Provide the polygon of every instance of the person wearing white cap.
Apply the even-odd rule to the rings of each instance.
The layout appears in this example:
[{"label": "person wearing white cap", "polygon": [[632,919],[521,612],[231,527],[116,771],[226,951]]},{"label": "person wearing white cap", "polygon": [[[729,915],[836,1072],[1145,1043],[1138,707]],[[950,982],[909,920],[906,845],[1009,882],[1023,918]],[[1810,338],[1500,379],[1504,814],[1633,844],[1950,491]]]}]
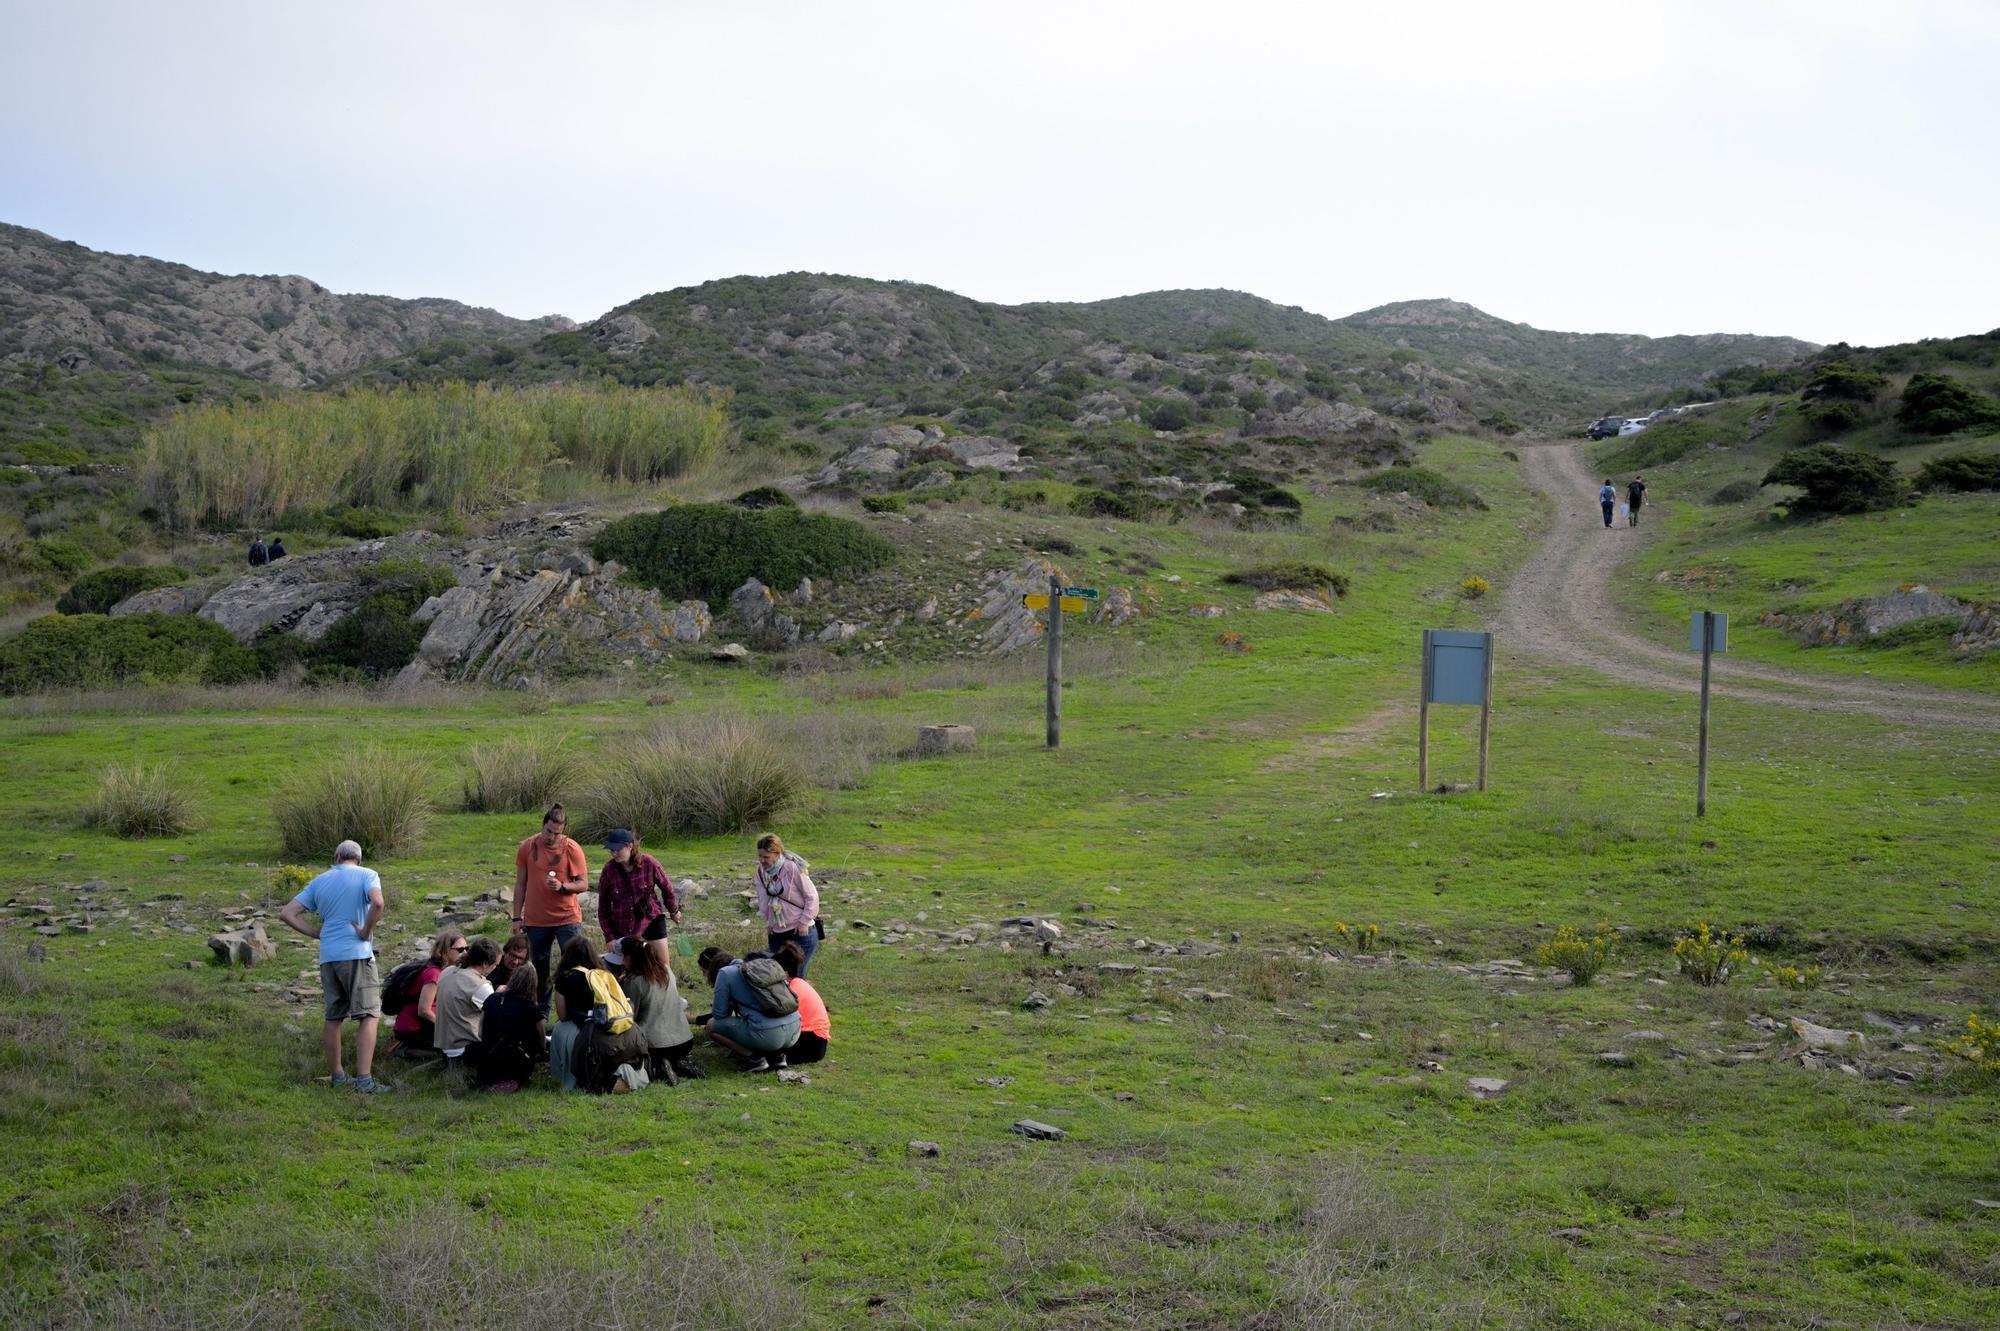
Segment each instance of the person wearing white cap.
[{"label": "person wearing white cap", "polygon": [[[336,849],[334,866],[311,880],[300,894],[281,908],[278,919],[295,930],[318,941],[324,1008],[323,1044],[333,1085],[370,1095],[392,1089],[371,1076],[380,1012],[380,986],[371,939],[386,910],[379,874],[361,866],[362,850],[354,840],[343,840]],[[349,1017],[356,1022],[356,1076],[346,1074],[342,1056],[342,1025]],[[320,917],[317,925],[306,921],[308,913]]]}]

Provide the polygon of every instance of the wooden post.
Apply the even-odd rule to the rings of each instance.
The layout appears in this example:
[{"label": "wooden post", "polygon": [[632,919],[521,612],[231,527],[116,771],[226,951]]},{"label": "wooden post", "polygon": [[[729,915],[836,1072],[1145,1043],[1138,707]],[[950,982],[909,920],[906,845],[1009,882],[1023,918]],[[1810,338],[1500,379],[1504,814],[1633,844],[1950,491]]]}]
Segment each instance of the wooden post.
[{"label": "wooden post", "polygon": [[1420,672],[1419,745],[1419,792],[1428,792],[1428,715],[1433,653],[1431,630],[1425,629],[1422,634],[1422,660]]},{"label": "wooden post", "polygon": [[1699,715],[1697,817],[1704,817],[1706,811],[1708,779],[1708,738],[1709,732],[1711,667],[1714,638],[1714,613],[1706,610],[1702,612],[1702,658]]},{"label": "wooden post", "polygon": [[1487,789],[1489,732],[1490,726],[1494,645],[1492,633],[1487,633],[1485,647],[1485,665],[1479,731],[1478,790],[1483,792]]},{"label": "wooden post", "polygon": [[1046,748],[1057,749],[1061,741],[1061,640],[1062,620],[1061,597],[1063,586],[1059,576],[1051,574],[1049,580],[1049,595],[1047,636],[1047,695]]}]

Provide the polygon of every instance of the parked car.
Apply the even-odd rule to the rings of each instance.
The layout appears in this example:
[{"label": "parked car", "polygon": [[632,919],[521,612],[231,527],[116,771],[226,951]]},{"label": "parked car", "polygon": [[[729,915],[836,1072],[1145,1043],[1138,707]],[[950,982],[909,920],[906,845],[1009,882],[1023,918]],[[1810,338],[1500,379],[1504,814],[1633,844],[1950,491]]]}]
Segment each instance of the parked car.
[{"label": "parked car", "polygon": [[1635,418],[1624,421],[1617,432],[1620,437],[1636,434],[1648,428],[1651,420],[1644,418]]},{"label": "parked car", "polygon": [[1618,435],[1627,422],[1627,418],[1618,416],[1607,416],[1599,419],[1592,424],[1588,432],[1589,439],[1597,440]]}]

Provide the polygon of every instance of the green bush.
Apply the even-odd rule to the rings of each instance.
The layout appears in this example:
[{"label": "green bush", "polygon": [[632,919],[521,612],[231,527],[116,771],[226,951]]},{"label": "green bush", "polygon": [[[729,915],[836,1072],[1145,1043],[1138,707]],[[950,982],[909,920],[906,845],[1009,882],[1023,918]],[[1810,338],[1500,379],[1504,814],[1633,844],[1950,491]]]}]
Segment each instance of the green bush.
[{"label": "green bush", "polygon": [[123,837],[179,836],[195,826],[195,802],[192,793],[181,785],[175,773],[165,767],[149,768],[140,763],[111,765],[101,774],[96,795],[84,813],[85,825],[102,828]]},{"label": "green bush", "polygon": [[1378,492],[1391,494],[1405,492],[1433,507],[1486,510],[1487,506],[1476,492],[1449,480],[1440,474],[1426,468],[1398,464],[1357,478],[1350,483]]},{"label": "green bush", "polygon": [[279,789],[272,805],[286,855],[324,861],[343,838],[357,840],[368,858],[392,857],[419,849],[433,814],[432,771],[423,760],[373,746],[343,751],[313,753],[306,766]]},{"label": "green bush", "polygon": [[1939,456],[1928,461],[1921,470],[1917,483],[1921,489],[1933,491],[1971,491],[2000,490],[2000,453],[1977,454],[1968,452]]},{"label": "green bush", "polygon": [[618,560],[641,579],[671,597],[721,600],[752,576],[771,586],[792,587],[805,578],[833,578],[862,573],[886,565],[896,556],[895,546],[851,519],[781,508],[754,511],[721,504],[689,504],[616,520],[601,531],[592,548],[598,560]]},{"label": "green bush", "polygon": [[1787,506],[1793,513],[1857,513],[1892,507],[1902,500],[1905,488],[1893,465],[1881,458],[1824,443],[1785,452],[1763,477],[1762,485],[1793,485],[1806,492]]},{"label": "green bush", "polygon": [[1835,360],[1820,366],[1802,388],[1800,396],[1806,402],[1841,400],[1857,403],[1872,403],[1888,388],[1890,381],[1886,376],[1859,368],[1844,360]]},{"label": "green bush", "polygon": [[1139,414],[1149,427],[1158,431],[1177,431],[1185,429],[1194,423],[1196,418],[1195,410],[1187,403],[1171,398],[1154,398],[1142,403]]},{"label": "green bush", "polygon": [[1232,328],[1214,330],[1206,340],[1206,349],[1213,351],[1247,351],[1255,348],[1256,342],[1253,335],[1243,330]]},{"label": "green bush", "polygon": [[1866,418],[1862,404],[1846,399],[1829,399],[1804,403],[1802,410],[1802,416],[1815,437],[1828,438],[1848,433],[1860,427]]},{"label": "green bush", "polygon": [[1862,650],[1889,650],[1935,641],[1948,641],[1958,633],[1964,624],[1963,616],[1954,614],[1924,617],[1904,622],[1871,635],[1857,635],[1853,645]]},{"label": "green bush", "polygon": [[1948,375],[1921,373],[1912,376],[1904,390],[1897,420],[1906,428],[1923,434],[1942,435],[1973,428],[2000,425],[2000,402],[1975,391]]},{"label": "green bush", "polygon": [[1291,561],[1273,563],[1232,571],[1224,576],[1223,582],[1250,587],[1256,591],[1293,590],[1313,592],[1326,591],[1336,598],[1347,596],[1351,586],[1349,577],[1324,565],[1306,562]]},{"label": "green bush", "polygon": [[1070,500],[1070,510],[1080,516],[1094,518],[1109,518],[1130,521],[1144,521],[1157,510],[1157,504],[1148,497],[1134,494],[1124,494],[1098,489],[1083,489]]},{"label": "green bush", "polygon": [[1716,490],[1711,496],[1711,502],[1718,505],[1730,505],[1754,500],[1759,496],[1761,488],[1757,482],[1745,479],[1727,483]]},{"label": "green bush", "polygon": [[747,490],[737,495],[731,502],[744,509],[759,510],[774,508],[798,508],[796,500],[789,494],[775,486],[763,485]]},{"label": "green bush", "polygon": [[64,537],[50,537],[30,542],[26,547],[24,563],[31,568],[40,568],[60,575],[73,576],[80,573],[97,559],[90,547],[79,541]]},{"label": "green bush", "polygon": [[17,694],[48,689],[101,687],[129,683],[238,683],[259,675],[258,658],[217,624],[194,617],[147,614],[113,619],[103,615],[56,615],[33,620],[18,636],[0,646],[0,694]]},{"label": "green bush", "polygon": [[328,528],[336,534],[359,540],[378,539],[396,534],[405,529],[407,522],[377,508],[367,507],[347,507],[330,511],[326,520]]},{"label": "green bush", "polygon": [[862,500],[864,510],[871,513],[903,513],[907,506],[906,496],[900,493],[864,496]]},{"label": "green bush", "polygon": [[357,571],[364,596],[357,608],[338,620],[318,642],[306,646],[303,657],[316,667],[355,672],[374,680],[396,673],[413,660],[426,630],[410,618],[426,600],[457,584],[451,569],[408,559],[384,561]]},{"label": "green bush", "polygon": [[87,574],[75,582],[56,602],[56,612],[67,615],[106,614],[115,605],[140,592],[184,581],[186,576],[180,569],[166,566],[110,567]]}]

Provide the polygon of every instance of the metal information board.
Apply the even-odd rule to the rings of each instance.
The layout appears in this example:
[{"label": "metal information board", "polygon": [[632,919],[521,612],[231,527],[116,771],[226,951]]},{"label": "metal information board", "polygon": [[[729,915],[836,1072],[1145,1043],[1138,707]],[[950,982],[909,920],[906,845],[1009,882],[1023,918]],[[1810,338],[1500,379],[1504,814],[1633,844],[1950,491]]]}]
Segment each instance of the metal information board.
[{"label": "metal information board", "polygon": [[1487,785],[1493,661],[1493,634],[1485,632],[1423,630],[1419,724],[1419,789],[1429,790],[1429,710],[1432,704],[1480,706],[1478,789],[1483,791]]}]

